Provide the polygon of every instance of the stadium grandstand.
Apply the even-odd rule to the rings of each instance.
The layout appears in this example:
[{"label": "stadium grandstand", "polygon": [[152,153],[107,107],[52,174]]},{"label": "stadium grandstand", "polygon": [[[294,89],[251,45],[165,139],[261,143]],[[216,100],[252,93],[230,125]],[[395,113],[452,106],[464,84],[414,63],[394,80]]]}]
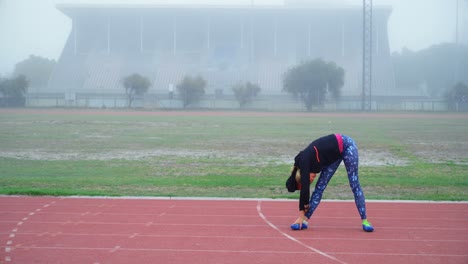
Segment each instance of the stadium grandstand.
[{"label": "stadium grandstand", "polygon": [[[159,4],[137,3],[115,4],[67,2],[55,6],[72,20],[72,29],[61,55],[49,81],[47,93],[65,94],[64,99],[73,103],[82,94],[105,98],[118,98],[125,93],[121,79],[135,72],[148,78],[152,83],[147,96],[167,95],[186,75],[200,75],[207,81],[206,94],[220,97],[232,95],[232,86],[240,82],[250,81],[260,86],[262,96],[286,96],[282,83],[283,73],[289,68],[305,60],[319,58],[333,62],[345,69],[345,83],[342,89],[342,98],[360,100],[362,91],[363,9],[361,5],[351,5],[344,0],[324,1],[286,1],[274,4],[257,4],[253,1],[241,2],[234,4],[221,4],[216,1],[211,4],[193,4],[164,2]],[[387,30],[387,22],[392,9],[387,6],[374,6],[372,26],[373,86],[372,92],[375,97],[390,95],[394,88],[394,77],[391,60]]]}]

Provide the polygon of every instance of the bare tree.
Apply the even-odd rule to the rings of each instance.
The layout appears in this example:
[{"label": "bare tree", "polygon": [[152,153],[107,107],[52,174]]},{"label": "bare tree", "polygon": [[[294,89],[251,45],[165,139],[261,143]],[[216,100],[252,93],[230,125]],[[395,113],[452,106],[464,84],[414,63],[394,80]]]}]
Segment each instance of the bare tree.
[{"label": "bare tree", "polygon": [[183,102],[183,107],[185,108],[189,105],[199,100],[205,94],[205,90],[206,82],[201,76],[193,77],[189,76],[185,76],[181,82],[177,86],[177,90]]},{"label": "bare tree", "polygon": [[245,82],[247,83],[240,83],[234,86],[232,89],[236,98],[239,103],[240,108],[244,108],[246,105],[252,101],[254,97],[256,97],[261,90],[261,88],[257,85],[250,82]]},{"label": "bare tree", "polygon": [[25,96],[27,89],[29,85],[29,81],[27,79],[25,75],[20,75],[14,78],[0,79],[0,106],[7,107],[16,107],[25,105]]},{"label": "bare tree", "polygon": [[136,95],[141,95],[147,92],[148,89],[151,84],[151,83],[148,78],[145,77],[135,73],[133,74],[128,76],[123,79],[123,83],[128,99],[128,107],[131,108]]},{"label": "bare tree", "polygon": [[319,106],[324,104],[327,93],[331,93],[335,100],[339,98],[341,89],[344,84],[344,78],[345,74],[344,69],[338,66],[333,62],[326,62],[321,59],[314,59],[316,60],[307,61],[288,70],[285,74],[283,81],[283,90],[299,97],[303,102],[308,111],[311,111],[313,106],[315,105]]}]

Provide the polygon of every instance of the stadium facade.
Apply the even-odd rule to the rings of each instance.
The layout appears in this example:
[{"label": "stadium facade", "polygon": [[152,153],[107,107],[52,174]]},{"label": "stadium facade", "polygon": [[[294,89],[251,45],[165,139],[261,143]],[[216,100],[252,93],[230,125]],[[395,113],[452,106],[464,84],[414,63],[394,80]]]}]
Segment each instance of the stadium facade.
[{"label": "stadium facade", "polygon": [[[133,5],[71,4],[58,4],[57,8],[72,19],[72,30],[50,79],[47,92],[64,93],[72,96],[77,93],[100,94],[123,94],[125,90],[122,85],[122,79],[130,74],[137,73],[147,77],[152,83],[148,93],[161,94],[173,90],[185,75],[200,75],[207,81],[206,94],[230,94],[232,86],[240,82],[250,81],[259,85],[263,94],[274,95],[283,94],[282,77],[287,69],[305,60],[319,58],[334,62],[345,69],[345,83],[341,93],[345,97],[359,97],[362,91],[363,9],[361,5],[327,4],[317,4],[307,0],[308,4],[288,3],[281,5],[163,5],[137,4]],[[387,31],[387,22],[392,9],[387,6],[373,6],[373,32],[372,36],[373,96],[388,95],[395,86]]]}]

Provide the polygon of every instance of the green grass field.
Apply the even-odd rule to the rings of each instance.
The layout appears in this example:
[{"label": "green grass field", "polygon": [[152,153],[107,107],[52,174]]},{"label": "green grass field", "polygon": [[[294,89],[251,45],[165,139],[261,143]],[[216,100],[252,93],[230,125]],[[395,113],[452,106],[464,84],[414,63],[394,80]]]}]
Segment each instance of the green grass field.
[{"label": "green grass field", "polygon": [[[294,156],[314,139],[323,135],[339,132],[354,137],[360,152],[360,179],[367,199],[454,200],[468,201],[468,115],[459,114],[409,113],[333,113],[329,114],[214,112],[131,112],[100,110],[82,110],[44,109],[10,110],[0,110],[0,194],[54,195],[155,196],[237,197],[248,198],[298,198],[298,193],[288,193],[284,187]],[[352,199],[343,164],[325,192],[324,199]]]}]

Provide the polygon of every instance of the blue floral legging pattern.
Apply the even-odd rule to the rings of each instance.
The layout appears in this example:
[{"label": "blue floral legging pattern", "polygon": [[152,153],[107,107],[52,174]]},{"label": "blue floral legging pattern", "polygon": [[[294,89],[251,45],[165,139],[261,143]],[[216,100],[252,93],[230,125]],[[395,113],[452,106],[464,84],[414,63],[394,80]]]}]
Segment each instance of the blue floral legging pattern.
[{"label": "blue floral legging pattern", "polygon": [[310,200],[310,208],[305,215],[309,219],[321,201],[323,193],[332,177],[343,159],[347,171],[349,183],[354,196],[356,206],[359,212],[361,219],[367,219],[366,214],[365,197],[360,185],[358,175],[358,166],[359,162],[358,149],[353,139],[342,134],[343,144],[343,149],[342,158],[333,163],[327,167],[323,168],[319,176]]}]

